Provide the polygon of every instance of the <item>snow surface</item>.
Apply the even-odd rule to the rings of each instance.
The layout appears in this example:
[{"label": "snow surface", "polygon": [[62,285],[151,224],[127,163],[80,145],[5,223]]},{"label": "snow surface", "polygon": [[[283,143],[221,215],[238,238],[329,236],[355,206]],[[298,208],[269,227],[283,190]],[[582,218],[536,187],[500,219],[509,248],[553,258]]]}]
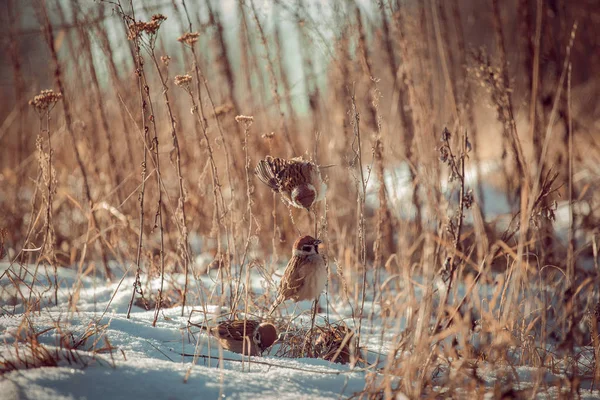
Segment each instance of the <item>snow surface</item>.
[{"label": "snow surface", "polygon": [[[60,268],[59,273],[59,307],[53,306],[53,289],[40,295],[46,303],[41,312],[30,312],[28,321],[40,335],[38,341],[50,349],[60,349],[60,338],[69,337],[72,343],[79,341],[92,326],[96,334],[89,336],[78,350],[70,354],[61,349],[62,358],[57,367],[24,368],[4,374],[0,379],[0,399],[140,399],[245,398],[309,399],[345,398],[364,389],[366,372],[362,369],[311,358],[294,359],[277,356],[279,345],[275,345],[262,357],[253,357],[242,364],[240,355],[220,350],[216,341],[195,329],[187,330],[190,306],[182,318],[180,306],[161,311],[156,327],[152,327],[154,312],[133,306],[130,320],[126,317],[133,281],[131,277],[110,285],[90,277],[79,278],[74,270]],[[15,359],[15,338],[22,338],[23,308],[11,298],[11,285],[5,274],[0,282],[4,290],[0,298],[3,313],[0,322],[0,361]],[[393,338],[401,332],[387,326],[381,336],[382,324],[377,320],[372,326],[365,326],[363,343],[368,348],[367,359],[372,364],[378,352],[385,354]],[[536,368],[518,367],[519,387],[529,387],[539,372]],[[34,294],[38,297],[54,272],[40,267],[38,284],[34,286]],[[483,367],[479,372],[492,388],[498,370]],[[341,303],[331,303],[331,310],[336,309],[336,319],[350,314],[350,308]],[[451,379],[451,371],[441,370],[437,379],[442,394],[444,383]],[[76,310],[69,310],[68,305],[76,287],[80,287]],[[565,378],[564,374],[553,375],[547,372],[546,382]],[[599,392],[581,391],[585,398],[600,398]],[[377,306],[368,301],[365,305],[365,316],[374,307],[377,312]],[[252,279],[254,290],[262,291],[260,279]],[[309,310],[309,304],[302,304],[296,309],[295,314]],[[195,353],[213,358],[200,357],[195,364],[191,355]],[[100,350],[109,344],[114,350],[111,354]],[[21,286],[21,294],[26,297],[29,293],[26,286]],[[494,288],[481,285],[482,295]],[[553,398],[552,393],[544,392],[540,398]],[[4,272],[10,265],[0,263],[0,271]],[[209,310],[215,312],[219,309],[215,304]],[[25,354],[22,341],[19,354]],[[60,321],[60,329],[48,329],[57,327],[56,321]],[[219,362],[220,353],[225,361]],[[291,305],[285,312],[293,310]]]},{"label": "snow surface", "polygon": [[[59,366],[23,369],[5,374],[0,380],[0,399],[119,399],[143,398],[156,399],[227,398],[247,398],[257,394],[262,399],[335,398],[346,397],[364,388],[365,372],[352,372],[349,367],[318,359],[295,359],[276,357],[277,344],[263,357],[251,357],[250,362],[226,361],[219,365],[219,351],[217,342],[195,329],[193,337],[187,330],[188,313],[182,317],[180,307],[162,310],[156,327],[151,327],[155,310],[146,311],[134,306],[130,320],[126,318],[133,280],[125,278],[122,282],[104,285],[85,276],[81,281],[82,286],[76,312],[70,313],[67,306],[73,287],[79,283],[75,271],[59,268],[60,278],[59,307],[47,305],[40,313],[30,313],[30,321],[37,332],[56,326],[55,320],[67,325],[75,340],[79,339],[91,324],[95,324],[116,350],[111,354],[94,354],[84,351],[105,346],[103,339],[96,342],[99,334],[88,338],[77,354],[83,358],[85,366],[80,363],[70,365],[66,360],[61,361]],[[0,319],[1,360],[14,356],[14,340],[18,335],[23,316],[21,306],[11,307],[6,290],[1,300],[3,313]],[[60,336],[55,328],[39,336],[39,342],[51,348],[58,348]],[[200,358],[194,366],[193,359],[180,354],[192,354],[213,355],[211,360]],[[240,360],[242,356],[223,350],[224,359]],[[48,303],[52,304],[53,294],[53,289],[42,296]],[[5,275],[2,280],[2,286],[7,289],[10,285]],[[9,264],[0,264],[0,271],[4,271]],[[184,384],[185,376],[191,369],[189,377]],[[197,350],[195,337],[200,337]],[[22,288],[24,295],[28,295],[26,288]],[[40,283],[44,284],[44,271]],[[49,269],[48,274],[52,277],[53,271]]]}]

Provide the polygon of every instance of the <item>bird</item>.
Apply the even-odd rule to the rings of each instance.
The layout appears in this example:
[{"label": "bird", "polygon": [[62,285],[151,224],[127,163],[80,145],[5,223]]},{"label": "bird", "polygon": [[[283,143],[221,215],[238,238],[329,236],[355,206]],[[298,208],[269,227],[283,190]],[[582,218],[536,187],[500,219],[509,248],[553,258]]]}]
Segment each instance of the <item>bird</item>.
[{"label": "bird", "polygon": [[325,258],[318,252],[318,246],[322,241],[308,235],[298,238],[293,246],[292,257],[288,263],[281,281],[279,285],[277,298],[268,315],[270,316],[281,303],[287,300],[291,299],[295,302],[306,300],[317,300],[324,288],[327,282],[327,275]]},{"label": "bird", "polygon": [[274,191],[280,193],[284,202],[292,206],[309,210],[315,203],[324,199],[327,188],[327,186],[322,179],[319,166],[312,162],[304,160],[300,157],[293,158],[289,160],[276,157],[267,156],[264,160],[260,160],[255,169],[255,173],[259,179]]},{"label": "bird", "polygon": [[256,320],[237,320],[224,321],[213,327],[202,327],[218,340],[222,347],[230,351],[248,356],[256,356],[261,354],[277,340],[278,334],[276,327],[272,323],[266,322],[262,323]]}]

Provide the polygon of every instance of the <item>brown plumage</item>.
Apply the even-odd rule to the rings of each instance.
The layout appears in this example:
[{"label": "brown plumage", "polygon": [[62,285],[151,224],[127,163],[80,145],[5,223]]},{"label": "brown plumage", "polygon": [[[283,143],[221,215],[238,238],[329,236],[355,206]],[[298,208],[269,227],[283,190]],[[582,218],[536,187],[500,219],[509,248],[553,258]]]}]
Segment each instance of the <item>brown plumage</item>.
[{"label": "brown plumage", "polygon": [[276,301],[270,310],[269,315],[284,301],[291,299],[296,302],[306,300],[316,300],[324,288],[327,281],[327,276],[325,259],[318,251],[318,245],[322,242],[310,236],[303,236],[294,243],[292,257],[289,261],[286,268],[278,289],[278,295]]},{"label": "brown plumage", "polygon": [[310,209],[315,202],[324,199],[327,186],[322,180],[319,168],[315,163],[304,160],[300,157],[289,160],[268,156],[263,160],[259,161],[255,169],[255,173],[259,179],[274,191],[281,193],[282,199],[289,204],[295,207],[300,208]]},{"label": "brown plumage", "polygon": [[223,348],[236,353],[253,356],[259,355],[276,341],[278,335],[276,327],[270,323],[261,323],[255,320],[234,320],[232,321],[225,321],[214,327],[210,328],[203,327],[213,336],[217,338]]}]

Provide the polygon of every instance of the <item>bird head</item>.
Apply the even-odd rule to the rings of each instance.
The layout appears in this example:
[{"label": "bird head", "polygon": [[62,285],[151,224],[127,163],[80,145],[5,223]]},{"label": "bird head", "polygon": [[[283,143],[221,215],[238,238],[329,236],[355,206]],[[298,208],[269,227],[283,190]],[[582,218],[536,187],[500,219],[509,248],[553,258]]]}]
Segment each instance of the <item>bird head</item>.
[{"label": "bird head", "polygon": [[263,351],[271,346],[276,341],[278,337],[278,333],[276,328],[273,324],[266,322],[260,324],[256,332],[255,336],[255,340],[257,344],[261,351]]},{"label": "bird head", "polygon": [[296,240],[294,244],[293,251],[294,255],[299,255],[297,256],[305,255],[318,254],[318,245],[323,242],[318,239],[313,238],[312,236],[306,235]]}]

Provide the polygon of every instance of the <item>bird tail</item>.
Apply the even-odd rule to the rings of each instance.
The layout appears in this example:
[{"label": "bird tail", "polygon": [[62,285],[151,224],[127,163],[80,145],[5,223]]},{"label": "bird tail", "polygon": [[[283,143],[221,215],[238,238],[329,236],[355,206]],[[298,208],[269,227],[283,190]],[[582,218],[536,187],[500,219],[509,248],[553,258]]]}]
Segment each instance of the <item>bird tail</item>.
[{"label": "bird tail", "polygon": [[258,178],[264,183],[269,186],[272,190],[277,191],[279,190],[279,182],[276,176],[277,171],[275,171],[276,167],[273,163],[273,161],[269,156],[264,160],[260,160],[255,169],[255,173]]}]

